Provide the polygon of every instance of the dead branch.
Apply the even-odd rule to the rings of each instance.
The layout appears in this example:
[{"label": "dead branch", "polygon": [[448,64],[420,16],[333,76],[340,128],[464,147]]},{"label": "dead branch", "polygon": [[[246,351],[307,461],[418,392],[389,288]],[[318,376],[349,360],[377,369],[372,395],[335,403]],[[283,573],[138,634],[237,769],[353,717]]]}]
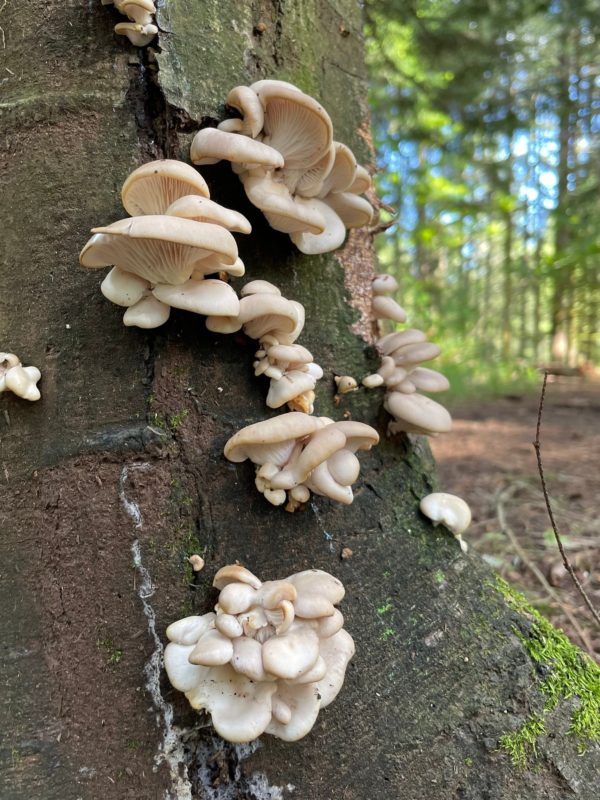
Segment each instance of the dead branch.
[{"label": "dead branch", "polygon": [[536,431],[536,438],[533,444],[535,451],[545,504],[548,515],[551,525],[565,568],[569,573],[578,591],[599,627],[600,627],[600,616],[596,610],[579,580],[565,552],[561,538],[554,516],[545,478],[542,461],[540,436],[543,411],[548,375],[548,371],[545,371],[544,376],[538,411]]}]

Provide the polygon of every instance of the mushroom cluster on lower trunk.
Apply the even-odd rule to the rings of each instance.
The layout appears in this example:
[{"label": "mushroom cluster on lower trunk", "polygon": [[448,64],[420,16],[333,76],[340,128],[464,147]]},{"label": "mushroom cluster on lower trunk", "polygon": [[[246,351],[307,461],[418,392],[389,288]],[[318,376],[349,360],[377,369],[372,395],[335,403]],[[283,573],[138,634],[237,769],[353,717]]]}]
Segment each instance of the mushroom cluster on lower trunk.
[{"label": "mushroom cluster on lower trunk", "polygon": [[143,47],[147,45],[154,39],[158,32],[158,28],[154,22],[153,18],[156,13],[156,8],[153,0],[102,0],[102,5],[109,5],[113,4],[120,13],[128,17],[130,21],[116,24],[114,30],[116,34],[126,36],[132,44],[138,47]]},{"label": "mushroom cluster on lower trunk", "polygon": [[325,417],[312,417],[295,411],[248,426],[237,432],[225,445],[224,453],[229,460],[238,463],[249,459],[257,466],[255,485],[271,504],[278,506],[287,502],[286,510],[294,511],[309,499],[311,492],[349,505],[353,500],[352,484],[359,478],[360,465],[355,453],[359,450],[368,450],[380,440],[377,432],[367,424],[353,421],[334,421]]},{"label": "mushroom cluster on lower trunk", "polygon": [[41,374],[38,368],[34,366],[24,367],[21,362],[18,356],[12,353],[8,353],[0,352],[0,393],[9,391],[22,398],[31,401],[36,401],[40,399],[41,395],[36,383],[41,379]]},{"label": "mushroom cluster on lower trunk", "polygon": [[237,245],[231,231],[249,234],[252,228],[244,216],[212,201],[205,181],[189,164],[167,159],[146,163],[130,174],[123,185],[121,194],[123,205],[131,217],[92,230],[93,235],[80,254],[80,264],[91,269],[115,265],[101,285],[102,294],[112,302],[127,309],[123,318],[124,325],[155,329],[166,322],[173,307],[204,315],[238,315],[240,299],[225,280],[205,277],[209,275],[244,275],[244,265],[238,257]]},{"label": "mushroom cluster on lower trunk", "polygon": [[185,694],[193,708],[207,710],[218,734],[228,741],[239,743],[252,741],[265,732],[288,741],[296,741],[310,732],[320,711],[334,700],[342,686],[347,665],[354,653],[353,639],[343,628],[344,618],[335,606],[344,598],[344,587],[339,580],[327,573],[316,569],[300,572],[282,580],[262,582],[248,570],[238,565],[228,565],[217,572],[212,585],[221,591],[214,612],[185,618],[170,625],[166,631],[170,642],[165,649],[164,663],[171,684]]},{"label": "mushroom cluster on lower trunk", "polygon": [[263,375],[270,378],[270,386],[266,402],[269,407],[275,409],[287,405],[290,410],[313,414],[316,382],[324,375],[321,367],[313,361],[312,353],[295,342],[304,328],[305,316],[304,308],[300,303],[283,298],[278,287],[264,280],[255,280],[248,283],[242,288],[238,314],[231,316],[210,316],[206,323],[209,330],[224,333],[232,333],[241,329],[251,338],[259,341],[260,348],[255,354],[254,366],[256,376]]},{"label": "mushroom cluster on lower trunk", "polygon": [[196,134],[191,147],[191,160],[198,165],[211,164],[224,159],[231,161],[250,201],[263,212],[272,228],[288,234],[302,253],[317,254],[332,251],[343,244],[348,228],[361,227],[370,224],[376,215],[372,207],[362,195],[371,188],[371,180],[367,170],[358,165],[352,151],[344,144],[333,140],[333,130],[330,117],[319,103],[292,84],[275,80],[261,80],[249,86],[237,86],[227,95],[226,104],[238,111],[242,118],[224,120],[217,128],[204,128]]}]

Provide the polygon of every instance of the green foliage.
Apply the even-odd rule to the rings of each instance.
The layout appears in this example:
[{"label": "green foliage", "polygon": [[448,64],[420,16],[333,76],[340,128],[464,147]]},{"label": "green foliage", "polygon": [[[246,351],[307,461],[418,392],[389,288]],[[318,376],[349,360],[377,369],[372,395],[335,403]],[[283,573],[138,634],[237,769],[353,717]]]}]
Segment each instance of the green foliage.
[{"label": "green foliage", "polygon": [[[468,375],[463,366],[468,360],[476,391],[488,384],[499,391],[530,385],[535,366],[557,359],[578,363],[600,357],[598,268],[600,200],[596,167],[599,157],[596,63],[600,58],[600,38],[591,34],[600,24],[600,6],[592,0],[563,3],[534,0],[481,3],[476,0],[369,0],[366,5],[372,102],[379,159],[378,192],[389,210],[382,213],[385,221],[397,220],[377,242],[382,269],[395,275],[400,285],[400,302],[408,312],[411,325],[424,327],[443,348],[460,341],[462,358],[451,357],[458,389],[468,388]],[[550,348],[558,333],[568,342],[561,353]]]},{"label": "green foliage", "polygon": [[515,630],[532,660],[545,668],[546,677],[539,683],[539,689],[545,699],[542,713],[531,715],[519,730],[501,737],[500,748],[509,754],[515,766],[524,767],[531,756],[536,757],[536,739],[545,733],[545,718],[561,701],[576,697],[577,705],[572,715],[569,733],[577,738],[579,752],[584,753],[590,741],[600,741],[600,668],[571,642],[563,632],[557,629],[535,609],[528,602],[524,596],[515,590],[505,581],[498,577],[495,586],[514,610],[529,617],[533,621],[528,636]]},{"label": "green foliage", "polygon": [[97,646],[100,651],[104,653],[108,665],[113,666],[117,665],[122,661],[124,654],[123,650],[115,645],[111,638],[106,638],[101,640],[97,640]]}]

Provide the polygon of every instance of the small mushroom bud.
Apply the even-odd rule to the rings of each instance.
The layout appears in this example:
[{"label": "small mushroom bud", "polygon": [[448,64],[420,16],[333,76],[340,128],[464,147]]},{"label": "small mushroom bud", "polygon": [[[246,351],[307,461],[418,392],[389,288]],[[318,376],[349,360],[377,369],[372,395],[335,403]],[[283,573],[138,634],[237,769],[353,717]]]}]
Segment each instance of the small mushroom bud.
[{"label": "small mushroom bud", "polygon": [[340,394],[344,394],[350,392],[355,391],[359,388],[357,382],[352,376],[335,376],[334,379]]}]

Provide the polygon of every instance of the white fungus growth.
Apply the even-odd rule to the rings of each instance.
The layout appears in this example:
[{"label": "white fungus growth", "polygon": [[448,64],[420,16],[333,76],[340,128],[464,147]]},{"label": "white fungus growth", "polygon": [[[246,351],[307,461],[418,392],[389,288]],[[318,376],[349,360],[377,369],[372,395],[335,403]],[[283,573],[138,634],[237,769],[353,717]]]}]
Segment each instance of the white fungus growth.
[{"label": "white fungus growth", "polygon": [[323,107],[315,100],[290,83],[274,80],[261,80],[249,86],[234,87],[226,98],[227,105],[239,112],[241,118],[224,120],[217,128],[203,129],[196,134],[191,147],[191,160],[198,165],[211,164],[224,159],[232,162],[232,167],[242,182],[249,200],[262,211],[272,228],[289,235],[301,252],[308,254],[320,254],[336,249],[343,244],[348,228],[366,226],[374,220],[375,213],[369,202],[361,195],[371,188],[371,180],[367,170],[358,165],[352,151],[344,144],[334,141],[331,119]]},{"label": "white fungus growth", "polygon": [[172,306],[203,315],[236,316],[240,306],[238,296],[225,280],[206,277],[210,275],[244,275],[244,265],[238,257],[237,245],[231,231],[250,233],[251,227],[245,217],[210,200],[207,184],[192,166],[168,159],[146,163],[130,174],[123,185],[121,196],[124,207],[133,216],[92,230],[93,235],[80,254],[80,262],[84,267],[97,268],[115,265],[101,284],[101,292],[112,302],[127,309],[122,320],[126,326],[154,328],[166,323]]},{"label": "white fungus growth", "polygon": [[285,510],[294,511],[309,499],[311,492],[348,505],[353,501],[352,485],[359,477],[360,465],[355,453],[359,450],[368,450],[380,440],[377,432],[366,424],[353,421],[335,422],[327,417],[314,417],[296,412],[290,412],[249,426],[237,432],[225,445],[224,454],[232,462],[242,462],[249,458],[257,467],[255,483],[257,488],[271,504],[278,506],[289,500]]},{"label": "white fungus growth", "polygon": [[36,383],[41,379],[41,373],[39,369],[34,366],[24,367],[16,354],[0,352],[0,393],[9,391],[20,397],[29,401],[36,401],[40,399],[41,395]]},{"label": "white fungus growth", "polygon": [[170,642],[165,650],[164,661],[169,680],[175,688],[185,693],[192,707],[208,711],[218,734],[227,741],[239,743],[250,742],[265,732],[288,741],[296,741],[310,732],[320,711],[334,700],[342,686],[347,665],[354,653],[353,639],[343,628],[344,618],[336,607],[346,593],[340,581],[327,573],[316,569],[300,572],[282,580],[262,582],[244,567],[230,564],[218,571],[212,584],[221,591],[214,612],[182,619],[170,625],[166,631]]},{"label": "white fungus growth", "polygon": [[[403,431],[433,436],[450,431],[452,426],[451,416],[443,406],[417,391],[442,392],[449,388],[449,381],[439,372],[420,366],[424,362],[431,360],[440,354],[440,347],[427,341],[426,334],[415,328],[390,333],[378,339],[376,346],[382,358],[381,365],[377,372],[363,378],[362,383],[367,389],[385,386],[384,407],[393,418],[388,427],[388,433],[393,434]],[[393,299],[385,296],[398,288],[396,280],[391,275],[379,274],[372,280],[374,315],[379,319],[383,318],[398,322],[406,322],[406,313]]]},{"label": "white fungus growth", "polygon": [[133,45],[139,47],[147,46],[155,37],[158,32],[158,28],[154,23],[153,17],[156,13],[156,8],[153,0],[102,0],[103,5],[113,4],[120,13],[129,18],[130,22],[116,23],[114,30],[116,34],[126,36]]},{"label": "white fungus growth", "polygon": [[439,492],[429,494],[420,501],[420,509],[422,513],[433,521],[435,525],[442,523],[452,532],[459,542],[463,553],[467,551],[468,545],[462,538],[461,534],[468,528],[471,522],[471,510],[467,503],[461,498],[453,494]]},{"label": "white fungus growth", "polygon": [[242,329],[249,337],[259,341],[259,348],[255,354],[254,368],[256,376],[263,375],[271,379],[266,402],[269,407],[274,409],[286,406],[293,411],[299,411],[309,414],[313,413],[316,382],[322,377],[323,372],[320,366],[313,362],[312,353],[295,342],[303,330],[305,319],[304,307],[300,303],[283,298],[278,287],[264,280],[255,280],[248,283],[242,288],[238,314],[227,316],[210,316],[206,323],[209,330],[224,333],[231,333]]}]

